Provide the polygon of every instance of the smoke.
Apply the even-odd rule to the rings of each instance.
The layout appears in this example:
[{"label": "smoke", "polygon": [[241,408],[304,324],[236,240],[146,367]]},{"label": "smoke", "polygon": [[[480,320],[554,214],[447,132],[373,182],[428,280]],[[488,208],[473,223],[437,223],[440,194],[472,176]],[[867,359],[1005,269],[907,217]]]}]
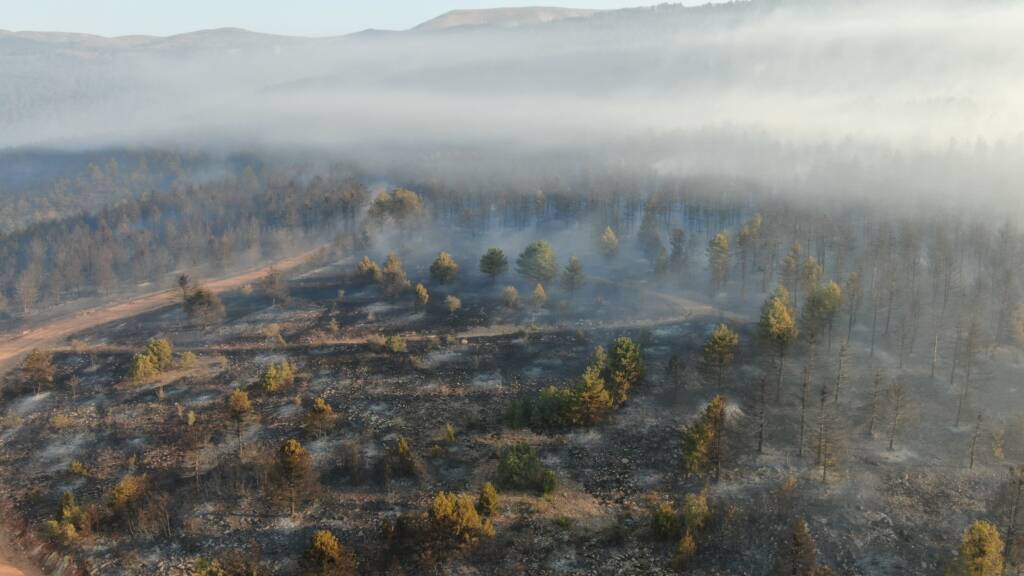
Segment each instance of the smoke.
[{"label": "smoke", "polygon": [[1021,183],[1024,113],[1017,100],[1022,92],[1024,6],[1004,2],[940,3],[769,2],[758,1],[692,8],[669,6],[609,12],[587,18],[512,29],[472,28],[441,32],[367,33],[324,40],[255,35],[239,31],[213,31],[163,39],[44,38],[0,34],[0,61],[8,80],[0,89],[0,146],[82,148],[146,145],[220,150],[299,149],[349,155],[367,163],[402,163],[388,151],[398,148],[428,155],[432,150],[486,146],[490,149],[599,151],[633,159],[672,173],[734,173],[791,189],[822,186],[834,193],[846,193],[855,184],[947,196],[964,194],[951,185],[983,188],[993,201],[1010,201]]}]

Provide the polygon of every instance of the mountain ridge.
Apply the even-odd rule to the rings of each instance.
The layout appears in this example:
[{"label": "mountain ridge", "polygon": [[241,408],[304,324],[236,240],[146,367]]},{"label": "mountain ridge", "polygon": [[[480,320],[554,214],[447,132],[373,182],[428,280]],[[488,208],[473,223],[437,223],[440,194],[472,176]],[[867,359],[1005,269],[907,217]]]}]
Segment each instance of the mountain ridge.
[{"label": "mountain ridge", "polygon": [[514,27],[533,25],[575,18],[586,18],[602,11],[593,9],[577,9],[549,6],[532,6],[530,7],[503,7],[484,9],[458,9],[449,11],[413,27],[414,31],[436,31],[476,26]]}]

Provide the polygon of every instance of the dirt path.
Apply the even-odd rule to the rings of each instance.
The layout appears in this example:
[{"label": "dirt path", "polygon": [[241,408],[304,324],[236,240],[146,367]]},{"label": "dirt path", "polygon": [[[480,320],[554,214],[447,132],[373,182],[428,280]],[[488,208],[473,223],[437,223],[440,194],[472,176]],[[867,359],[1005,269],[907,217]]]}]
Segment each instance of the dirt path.
[{"label": "dirt path", "polygon": [[[134,298],[122,303],[108,304],[81,311],[71,316],[51,321],[19,333],[0,333],[0,369],[8,367],[11,362],[32,349],[52,347],[65,338],[82,330],[159,309],[179,302],[180,292],[176,289],[169,289]],[[320,253],[322,246],[298,255],[236,275],[204,283],[205,287],[219,293],[238,288],[256,281],[267,274],[271,267],[281,271],[288,271],[310,261]]]}]

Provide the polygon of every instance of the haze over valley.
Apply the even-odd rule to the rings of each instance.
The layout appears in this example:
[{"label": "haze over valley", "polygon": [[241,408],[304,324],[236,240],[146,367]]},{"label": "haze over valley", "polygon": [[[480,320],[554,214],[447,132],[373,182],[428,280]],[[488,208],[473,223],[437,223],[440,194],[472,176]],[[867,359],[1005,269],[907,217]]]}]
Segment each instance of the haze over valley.
[{"label": "haze over valley", "polygon": [[[0,31],[0,566],[29,575],[672,574],[1005,576],[1024,569],[1024,401],[1021,384],[1024,343],[1024,79],[1024,5],[1007,1],[751,0],[698,5],[453,8],[408,29],[291,37],[233,28],[108,37],[72,31]],[[397,21],[400,5],[377,8]]]}]

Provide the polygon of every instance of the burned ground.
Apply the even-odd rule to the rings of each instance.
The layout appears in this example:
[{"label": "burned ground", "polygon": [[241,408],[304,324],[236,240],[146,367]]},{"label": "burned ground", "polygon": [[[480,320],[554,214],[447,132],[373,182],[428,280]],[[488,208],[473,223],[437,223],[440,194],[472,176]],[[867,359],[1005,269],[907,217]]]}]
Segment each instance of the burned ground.
[{"label": "burned ground", "polygon": [[[765,452],[758,455],[754,438],[758,380],[773,371],[770,352],[758,341],[752,304],[716,301],[654,282],[593,282],[571,299],[561,292],[545,310],[503,308],[499,297],[503,284],[472,275],[452,288],[433,287],[429,305],[417,308],[411,295],[388,301],[377,286],[352,278],[350,259],[291,280],[289,302],[276,303],[257,288],[226,295],[227,319],[208,327],[191,324],[176,306],[84,332],[56,354],[57,378],[52,391],[9,398],[4,413],[4,484],[29,521],[43,529],[66,491],[97,512],[93,533],[65,546],[88,570],[156,574],[188,573],[195,559],[258,544],[259,556],[277,571],[290,572],[314,529],[329,528],[359,556],[361,572],[576,574],[668,573],[675,542],[657,541],[650,533],[649,511],[654,502],[674,501],[706,489],[713,513],[694,564],[695,573],[762,573],[769,569],[782,529],[794,514],[808,518],[822,559],[844,574],[936,573],[947,559],[943,552],[970,518],[989,515],[990,503],[1004,478],[1003,461],[993,456],[991,435],[984,436],[973,471],[965,467],[974,414],[960,427],[922,415],[949,412],[954,393],[940,375],[932,378],[921,350],[902,374],[916,403],[890,452],[883,423],[871,438],[865,428],[874,365],[893,365],[884,345],[869,359],[860,325],[854,333],[850,379],[840,401],[846,452],[827,483],[821,483],[809,439],[804,458],[796,456],[800,384],[806,354],[789,361],[781,402],[768,402]],[[447,553],[443,565],[421,558],[397,559],[381,531],[402,514],[420,514],[438,490],[474,493],[495,475],[501,449],[520,442],[535,446],[560,483],[552,495],[503,492],[495,539]],[[597,426],[555,432],[511,428],[506,417],[511,401],[578,378],[595,347],[624,334],[642,344],[648,374],[626,404]],[[718,483],[686,475],[682,465],[681,434],[716,393],[728,399],[728,459]],[[276,448],[289,437],[301,440],[314,460],[318,489],[305,495],[295,517],[272,496],[270,473]],[[721,389],[699,374],[701,348],[712,327],[724,319],[738,330],[743,344]],[[132,355],[151,337],[168,338],[178,354],[194,352],[199,361],[138,383],[126,378]],[[115,486],[127,475],[145,476],[151,499],[142,519],[131,525],[103,511]],[[236,457],[236,430],[224,411],[224,398],[234,388],[249,390],[254,414],[240,425],[242,456]],[[267,365],[287,360],[296,365],[297,379],[285,391],[267,394],[256,384]],[[404,477],[385,465],[398,437],[408,440],[418,464],[413,477]],[[331,405],[338,419],[326,435],[311,432],[305,418],[316,397]],[[818,387],[830,385],[834,354],[822,345],[807,418],[814,422]],[[188,444],[188,411],[208,434],[198,446]],[[464,308],[452,315],[442,303],[445,293],[460,294]],[[992,360],[993,369],[1014,372],[1014,359],[1004,353]],[[403,335],[406,351],[389,351],[384,336]],[[1007,393],[980,385],[978,395]],[[993,420],[1014,418],[1011,408]]]}]

